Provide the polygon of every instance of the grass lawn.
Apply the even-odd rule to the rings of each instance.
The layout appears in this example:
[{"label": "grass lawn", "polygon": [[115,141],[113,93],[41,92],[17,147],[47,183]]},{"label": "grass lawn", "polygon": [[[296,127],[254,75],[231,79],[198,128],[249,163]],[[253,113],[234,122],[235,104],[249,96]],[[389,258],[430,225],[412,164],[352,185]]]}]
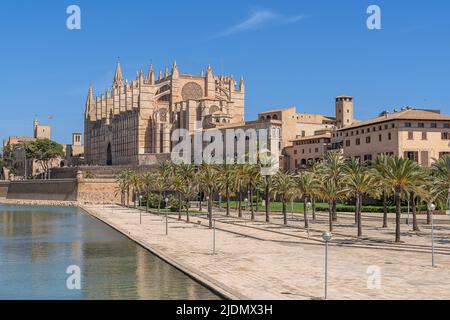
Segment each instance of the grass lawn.
[{"label": "grass lawn", "polygon": [[[304,211],[304,207],[303,202],[293,202],[293,207],[290,201],[287,205],[287,212],[292,212],[301,213]],[[355,212],[355,206],[353,205],[337,204],[337,212]],[[383,213],[383,206],[363,206],[362,211],[364,212]],[[282,202],[273,202],[273,200],[270,204],[270,211],[275,212],[282,212]],[[329,210],[329,205],[326,203],[316,203],[316,212],[323,212]],[[235,210],[237,206],[237,201],[230,201],[231,210]],[[390,205],[388,209],[388,213],[395,213],[395,206]],[[408,208],[405,204],[402,208],[402,212],[408,212]],[[260,205],[258,210],[262,212],[265,211],[265,207],[262,205]],[[426,207],[424,205],[419,209],[422,211],[426,211]],[[222,208],[225,208],[226,204],[225,202],[222,202]],[[245,207],[245,202],[241,202],[244,209]],[[219,206],[219,202],[215,202],[215,206]],[[255,204],[253,208],[256,208]],[[410,210],[411,213],[411,207]]]}]

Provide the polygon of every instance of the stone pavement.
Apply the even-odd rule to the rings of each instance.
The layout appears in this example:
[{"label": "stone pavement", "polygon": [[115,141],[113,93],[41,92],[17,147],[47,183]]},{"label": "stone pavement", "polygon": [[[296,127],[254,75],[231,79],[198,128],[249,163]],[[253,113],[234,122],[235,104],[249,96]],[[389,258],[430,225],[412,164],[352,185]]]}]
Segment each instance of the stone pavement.
[{"label": "stone pavement", "polygon": [[[259,222],[241,221],[234,217],[230,218],[217,216],[216,232],[217,254],[212,256],[213,231],[205,227],[207,221],[204,216],[192,217],[191,224],[178,220],[173,215],[169,221],[169,236],[165,235],[165,217],[152,214],[143,214],[142,225],[139,224],[139,214],[137,210],[110,206],[84,205],[84,209],[165,258],[193,276],[220,290],[232,298],[267,299],[319,299],[323,297],[324,279],[324,245],[320,239],[320,230],[312,231],[309,239],[305,230],[292,227],[288,233],[285,227]],[[335,238],[329,249],[329,299],[450,299],[450,256],[447,251],[446,243],[439,243],[440,254],[436,256],[436,268],[431,268],[431,254],[426,240],[414,242],[409,249],[409,237],[404,250],[398,245],[385,242],[354,241],[344,235]]]}]

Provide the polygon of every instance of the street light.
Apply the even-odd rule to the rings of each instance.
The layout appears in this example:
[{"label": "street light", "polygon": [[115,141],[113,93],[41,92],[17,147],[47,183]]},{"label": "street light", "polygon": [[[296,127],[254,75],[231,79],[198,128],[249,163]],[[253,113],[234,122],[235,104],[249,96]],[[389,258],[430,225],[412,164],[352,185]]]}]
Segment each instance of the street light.
[{"label": "street light", "polygon": [[433,203],[429,203],[428,205],[428,209],[431,213],[431,229],[432,247],[432,267],[435,267],[435,257],[434,238],[434,215],[433,213],[436,208],[436,207]]},{"label": "street light", "polygon": [[327,300],[327,296],[328,276],[328,243],[331,241],[332,237],[332,233],[327,231],[322,234],[322,237],[325,242],[325,285],[324,294],[325,300]]},{"label": "street light", "polygon": [[141,194],[139,197],[139,206],[140,220],[140,224],[142,224],[142,216],[141,205],[141,201],[143,197]]},{"label": "street light", "polygon": [[166,228],[166,237],[168,234],[168,214],[167,209],[168,211],[168,205],[169,199],[167,198],[165,198],[165,204],[166,204],[165,208],[165,212]]},{"label": "street light", "polygon": [[[312,203],[311,202],[307,202],[307,214],[311,211],[312,205]],[[308,226],[307,230],[308,238],[310,234],[309,233],[309,223]]]}]

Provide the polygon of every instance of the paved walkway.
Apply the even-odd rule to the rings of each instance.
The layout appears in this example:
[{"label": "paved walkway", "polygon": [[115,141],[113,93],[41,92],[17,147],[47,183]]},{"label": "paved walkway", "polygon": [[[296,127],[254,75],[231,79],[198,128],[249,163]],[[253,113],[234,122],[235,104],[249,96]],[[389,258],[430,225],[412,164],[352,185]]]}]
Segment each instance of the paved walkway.
[{"label": "paved walkway", "polygon": [[[138,210],[107,206],[88,205],[84,209],[145,246],[152,249],[183,269],[234,298],[265,299],[319,299],[323,297],[324,272],[324,245],[320,239],[320,230],[311,231],[309,239],[305,230],[298,228],[286,228],[275,224],[267,224],[260,222],[243,221],[236,218],[218,217],[216,234],[217,254],[212,256],[213,231],[205,227],[207,221],[204,216],[192,217],[191,224],[178,220],[173,215],[169,221],[169,235],[165,236],[165,221],[163,216],[143,213],[141,226]],[[409,237],[404,247],[386,242],[355,241],[347,236],[337,236],[329,249],[329,299],[450,299],[450,257],[447,253],[447,243],[439,243],[440,254],[436,256],[437,268],[432,268],[430,249],[420,241],[411,243],[412,247],[408,249]]]}]

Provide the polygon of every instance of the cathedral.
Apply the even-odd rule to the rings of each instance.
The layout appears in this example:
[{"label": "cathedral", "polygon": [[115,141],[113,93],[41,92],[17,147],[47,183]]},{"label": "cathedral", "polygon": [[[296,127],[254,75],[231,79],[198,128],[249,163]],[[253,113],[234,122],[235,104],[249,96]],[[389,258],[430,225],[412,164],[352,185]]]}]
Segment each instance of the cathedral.
[{"label": "cathedral", "polygon": [[[87,165],[151,165],[168,158],[172,150],[171,133],[177,129],[187,129],[192,135],[196,129],[221,128],[235,125],[244,124],[245,88],[243,77],[238,84],[233,76],[215,75],[210,65],[198,75],[181,74],[175,61],[170,72],[168,68],[156,75],[151,64],[146,76],[142,70],[137,72],[136,79],[130,82],[123,76],[120,63],[118,61],[112,87],[99,96],[95,96],[91,84],[86,104],[84,129],[85,149],[85,160]],[[201,128],[196,127],[201,122]]]}]

